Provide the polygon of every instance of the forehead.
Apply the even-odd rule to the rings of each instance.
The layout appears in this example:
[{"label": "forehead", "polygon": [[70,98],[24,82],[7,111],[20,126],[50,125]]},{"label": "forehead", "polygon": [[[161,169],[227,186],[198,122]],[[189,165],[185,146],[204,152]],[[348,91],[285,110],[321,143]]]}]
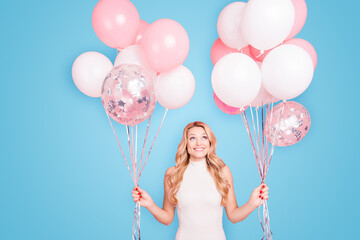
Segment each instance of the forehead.
[{"label": "forehead", "polygon": [[206,136],[206,134],[205,130],[201,127],[193,127],[191,128],[190,128],[188,132],[188,136],[193,135],[201,135],[205,134]]}]

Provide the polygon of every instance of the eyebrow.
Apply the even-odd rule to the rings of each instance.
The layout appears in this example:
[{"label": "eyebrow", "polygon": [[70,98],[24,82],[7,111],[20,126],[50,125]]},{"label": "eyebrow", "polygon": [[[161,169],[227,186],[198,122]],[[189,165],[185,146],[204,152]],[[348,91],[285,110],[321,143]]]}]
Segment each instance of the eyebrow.
[{"label": "eyebrow", "polygon": [[[208,136],[206,135],[208,134],[205,133],[201,134],[201,136]],[[190,134],[189,137],[191,136],[195,136],[195,134]]]}]

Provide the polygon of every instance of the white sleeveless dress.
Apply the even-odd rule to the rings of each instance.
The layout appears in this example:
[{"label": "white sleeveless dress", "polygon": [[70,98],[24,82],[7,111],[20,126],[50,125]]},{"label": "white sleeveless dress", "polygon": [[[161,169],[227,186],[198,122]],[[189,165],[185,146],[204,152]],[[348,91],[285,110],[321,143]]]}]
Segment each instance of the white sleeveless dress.
[{"label": "white sleeveless dress", "polygon": [[210,173],[208,172],[205,159],[196,163],[191,160],[185,171],[181,185],[177,194],[178,202],[177,209],[179,221],[179,228],[176,235],[176,240],[226,240],[226,239],[222,223],[223,207],[221,204],[221,196],[217,190],[215,183]]}]

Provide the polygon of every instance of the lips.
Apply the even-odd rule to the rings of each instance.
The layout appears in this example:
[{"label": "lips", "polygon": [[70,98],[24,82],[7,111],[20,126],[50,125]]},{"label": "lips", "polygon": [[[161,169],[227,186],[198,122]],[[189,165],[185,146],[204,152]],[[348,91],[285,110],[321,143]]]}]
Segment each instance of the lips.
[{"label": "lips", "polygon": [[201,148],[194,148],[194,151],[196,151],[200,152],[204,150],[206,148],[199,147]]}]

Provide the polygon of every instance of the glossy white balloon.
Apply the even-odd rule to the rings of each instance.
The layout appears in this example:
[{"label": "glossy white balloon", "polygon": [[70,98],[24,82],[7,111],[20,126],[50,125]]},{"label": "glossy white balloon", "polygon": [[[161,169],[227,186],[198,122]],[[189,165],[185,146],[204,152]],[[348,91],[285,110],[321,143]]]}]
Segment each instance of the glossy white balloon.
[{"label": "glossy white balloon", "polygon": [[295,98],[305,91],[311,82],[312,81],[314,69],[312,60],[309,54],[301,47],[294,45],[282,45],[271,51],[264,59],[261,69],[262,77],[262,82],[267,91],[272,95],[277,98],[284,100]]},{"label": "glossy white balloon", "polygon": [[139,45],[131,45],[121,50],[118,54],[115,60],[114,67],[124,64],[132,64],[137,65],[149,71],[153,72],[147,64],[145,58],[144,52],[143,51]]},{"label": "glossy white balloon", "polygon": [[195,81],[194,77],[192,73],[189,69],[182,65],[174,69],[164,73],[161,73],[156,84],[156,96],[159,103],[164,107],[170,109],[176,109],[181,107],[185,105],[189,102],[193,95],[195,90]]},{"label": "glossy white balloon", "polygon": [[72,74],[73,80],[78,89],[85,94],[91,97],[100,97],[102,85],[107,74],[113,69],[113,65],[111,61],[104,55],[100,53],[96,52],[85,52],[76,58],[73,64],[72,69]]},{"label": "glossy white balloon", "polygon": [[270,49],[278,45],[286,39],[290,33],[294,24],[295,18],[295,11],[294,6],[291,0],[250,0],[247,4],[243,12],[241,28],[244,37],[249,43],[251,45],[257,49],[262,50]]},{"label": "glossy white balloon", "polygon": [[236,49],[240,49],[249,45],[249,44],[243,36],[241,29],[241,20],[243,11],[247,3],[241,2],[233,2],[225,7],[220,14],[217,23],[217,28],[219,36],[222,42],[229,47]]},{"label": "glossy white balloon", "polygon": [[258,93],[261,85],[261,75],[259,67],[253,59],[246,55],[241,53],[231,53],[226,55],[219,60],[214,67],[212,74],[212,85],[215,93],[221,101],[233,107],[244,107],[250,104],[254,100]]}]

